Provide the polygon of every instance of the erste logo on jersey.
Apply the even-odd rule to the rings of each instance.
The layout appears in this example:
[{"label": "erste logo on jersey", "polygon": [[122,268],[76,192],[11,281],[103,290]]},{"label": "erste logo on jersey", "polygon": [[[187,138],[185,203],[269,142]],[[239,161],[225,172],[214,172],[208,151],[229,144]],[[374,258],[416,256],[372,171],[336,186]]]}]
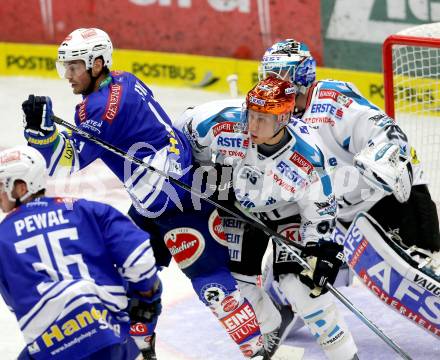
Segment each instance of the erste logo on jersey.
[{"label": "erste logo on jersey", "polygon": [[203,252],[205,247],[205,240],[202,234],[198,231],[192,228],[184,227],[177,228],[170,231],[165,234],[165,243],[173,257],[181,269],[186,268],[194,263],[200,256]]},{"label": "erste logo on jersey", "polygon": [[342,105],[347,108],[352,104],[353,100],[337,91],[332,89],[320,89],[318,93],[318,98],[321,99],[330,99]]},{"label": "erste logo on jersey", "polygon": [[296,171],[283,161],[280,161],[277,165],[277,170],[284,176],[295,184],[304,188],[307,184],[306,180],[297,173],[299,172]]},{"label": "erste logo on jersey", "polygon": [[110,87],[110,92],[107,103],[106,109],[104,113],[103,119],[111,124],[114,119],[116,116],[119,110],[122,96],[122,86],[119,84],[114,83]]},{"label": "erste logo on jersey", "polygon": [[300,169],[306,173],[308,175],[312,172],[314,168],[313,166],[306,158],[296,151],[294,151],[294,153],[290,156],[289,160],[293,163]]},{"label": "erste logo on jersey", "polygon": [[[217,149],[218,153],[225,157],[231,157],[232,159],[237,158],[241,159],[245,158],[246,154],[246,150],[249,146],[249,139],[246,134],[240,133],[225,133],[217,136]],[[223,136],[229,134],[231,136]]]},{"label": "erste logo on jersey", "polygon": [[219,136],[217,139],[217,144],[220,146],[227,147],[248,148],[249,144],[249,139],[247,138],[237,137],[233,137]]},{"label": "erste logo on jersey", "polygon": [[343,114],[344,114],[342,109],[334,106],[329,103],[322,103],[324,104],[316,103],[318,104],[313,104],[311,109],[311,113],[327,113],[334,116],[339,119],[342,118]]}]

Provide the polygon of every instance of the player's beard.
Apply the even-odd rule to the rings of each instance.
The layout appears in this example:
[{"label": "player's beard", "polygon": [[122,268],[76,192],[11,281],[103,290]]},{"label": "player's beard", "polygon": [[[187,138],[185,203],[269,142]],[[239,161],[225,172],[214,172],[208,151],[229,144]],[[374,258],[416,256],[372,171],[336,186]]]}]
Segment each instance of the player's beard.
[{"label": "player's beard", "polygon": [[88,86],[82,92],[81,90],[81,95],[85,96],[90,95],[93,91],[94,93],[96,83],[98,78],[101,76],[102,72],[102,69],[101,71],[97,76],[93,76],[92,73],[92,69],[88,69],[87,71],[90,77],[90,81]]}]

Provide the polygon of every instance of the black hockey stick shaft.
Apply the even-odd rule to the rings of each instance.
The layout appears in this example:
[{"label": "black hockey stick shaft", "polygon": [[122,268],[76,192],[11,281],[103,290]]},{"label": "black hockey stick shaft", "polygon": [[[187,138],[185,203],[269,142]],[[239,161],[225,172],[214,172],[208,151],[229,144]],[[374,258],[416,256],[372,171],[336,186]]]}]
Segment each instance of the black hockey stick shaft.
[{"label": "black hockey stick shaft", "polygon": [[[170,176],[166,173],[156,168],[129,154],[125,151],[80,129],[74,125],[52,114],[52,120],[56,123],[76,133],[90,141],[119,156],[160,175],[166,178],[172,183],[208,202],[212,205],[220,209],[242,221],[270,235],[279,246],[293,255],[298,263],[304,268],[311,270],[310,266],[298,253],[291,249],[292,246],[300,250],[304,248],[303,246],[289,241],[287,238],[277,233],[277,232],[262,224],[256,219],[253,221],[244,217],[232,210],[223,206],[215,201],[206,196],[202,193],[183,182]],[[340,301],[363,322],[377,335],[403,358],[410,360],[412,359],[390,338],[385,334],[358,309],[341,293],[331,284],[327,283],[324,286]]]}]

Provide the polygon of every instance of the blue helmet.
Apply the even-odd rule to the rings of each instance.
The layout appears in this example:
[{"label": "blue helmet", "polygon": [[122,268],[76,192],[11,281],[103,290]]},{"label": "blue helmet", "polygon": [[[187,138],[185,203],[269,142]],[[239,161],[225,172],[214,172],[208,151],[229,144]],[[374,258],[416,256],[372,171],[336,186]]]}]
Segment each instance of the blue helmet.
[{"label": "blue helmet", "polygon": [[287,39],[276,43],[266,50],[261,62],[259,69],[259,78],[263,79],[269,76],[275,76],[293,83],[298,86],[299,91],[303,92],[316,80],[316,62],[306,45],[293,39]]}]

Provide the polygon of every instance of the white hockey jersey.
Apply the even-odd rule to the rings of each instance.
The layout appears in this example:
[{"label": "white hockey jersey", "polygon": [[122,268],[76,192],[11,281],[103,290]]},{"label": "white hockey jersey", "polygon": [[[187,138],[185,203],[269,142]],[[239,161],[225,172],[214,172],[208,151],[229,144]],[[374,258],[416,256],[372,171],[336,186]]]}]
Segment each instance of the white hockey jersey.
[{"label": "white hockey jersey", "polygon": [[[351,221],[359,211],[367,211],[379,200],[383,197],[384,193],[371,188],[363,179],[359,172],[353,165],[353,157],[364,148],[371,144],[378,144],[384,142],[391,142],[400,146],[401,154],[410,157],[413,170],[413,184],[426,184],[422,170],[414,149],[410,146],[406,135],[395,122],[382,111],[363,97],[352,83],[329,80],[314,83],[309,92],[306,108],[301,120],[317,130],[325,145],[323,149],[327,159],[326,167],[333,179],[334,189],[340,208],[338,217],[345,221]],[[293,124],[303,122],[292,120]]]},{"label": "white hockey jersey", "polygon": [[316,241],[329,238],[334,226],[336,213],[336,204],[330,177],[324,170],[324,157],[316,143],[319,139],[305,124],[296,127],[288,125],[287,130],[292,138],[273,155],[267,157],[258,152],[258,148],[251,140],[240,121],[242,100],[223,100],[210,102],[187,110],[175,125],[182,130],[192,144],[194,156],[198,162],[213,162],[234,167],[232,180],[235,197],[243,209],[263,220],[274,222],[294,216],[300,215],[301,223],[299,231],[301,242]]}]

